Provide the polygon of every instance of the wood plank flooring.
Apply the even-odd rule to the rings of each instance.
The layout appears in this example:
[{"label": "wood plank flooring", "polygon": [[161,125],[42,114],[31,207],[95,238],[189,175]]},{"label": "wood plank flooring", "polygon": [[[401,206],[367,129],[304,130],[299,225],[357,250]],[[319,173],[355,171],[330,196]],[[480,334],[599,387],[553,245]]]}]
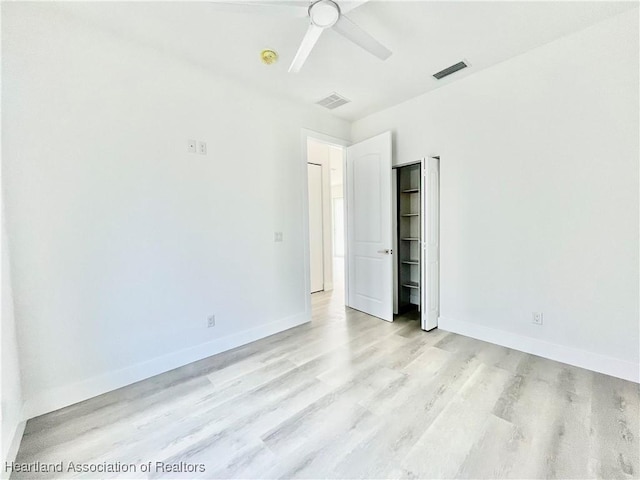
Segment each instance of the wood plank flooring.
[{"label": "wood plank flooring", "polygon": [[[11,478],[604,478],[640,478],[640,390],[636,384],[443,331],[421,332],[417,321],[402,317],[390,324],[344,307],[341,292],[313,294],[313,322],[29,421],[18,455],[17,462],[63,462],[64,473],[14,473]],[[67,473],[70,460],[80,464],[134,464],[137,471],[105,473]],[[204,472],[168,472],[154,469],[156,460],[172,465],[203,464]],[[151,472],[141,472],[142,465],[154,461]]]}]

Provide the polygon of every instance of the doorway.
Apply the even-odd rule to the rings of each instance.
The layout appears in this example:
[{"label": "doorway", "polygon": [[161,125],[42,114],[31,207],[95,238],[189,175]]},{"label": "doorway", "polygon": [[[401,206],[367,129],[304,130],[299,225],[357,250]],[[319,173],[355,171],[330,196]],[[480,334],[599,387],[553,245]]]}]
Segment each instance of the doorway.
[{"label": "doorway", "polygon": [[315,163],[308,163],[307,167],[308,185],[309,211],[309,237],[310,259],[310,279],[311,293],[315,293],[324,290],[324,258],[323,233],[324,229],[323,220],[323,203],[322,180],[322,166]]},{"label": "doorway", "polygon": [[309,261],[310,293],[333,292],[344,299],[345,224],[344,203],[344,159],[345,151],[344,146],[325,140],[307,137],[307,167],[309,222]]},{"label": "doorway", "polygon": [[[397,169],[400,165],[392,166],[392,133],[388,131],[352,145],[334,138],[303,129],[302,134],[305,168],[320,168],[322,188],[305,185],[305,192],[322,191],[320,199],[304,198],[308,208],[321,203],[321,212],[305,211],[305,222],[308,227],[305,252],[308,296],[306,302],[307,313],[311,316],[311,303],[317,301],[324,303],[329,291],[330,303],[337,303],[392,323],[399,308],[399,288],[406,289],[410,295],[403,297],[404,304],[417,306],[421,329],[428,331],[436,327],[439,309],[439,157],[423,158],[409,163],[421,166],[413,168],[418,174],[415,179],[419,186],[411,185],[402,188],[401,193],[413,200],[404,206],[398,200]],[[322,256],[316,254],[311,262],[309,252],[312,243],[318,243],[322,238]],[[413,242],[414,249],[395,259],[402,250],[398,242]],[[312,276],[324,282],[312,290],[310,280]],[[399,278],[399,266],[413,275]],[[308,173],[309,181],[317,181],[318,174]],[[323,219],[319,228],[320,222],[308,221],[315,216]],[[399,230],[399,218],[406,221]],[[336,290],[341,293],[340,298],[335,295]]]}]

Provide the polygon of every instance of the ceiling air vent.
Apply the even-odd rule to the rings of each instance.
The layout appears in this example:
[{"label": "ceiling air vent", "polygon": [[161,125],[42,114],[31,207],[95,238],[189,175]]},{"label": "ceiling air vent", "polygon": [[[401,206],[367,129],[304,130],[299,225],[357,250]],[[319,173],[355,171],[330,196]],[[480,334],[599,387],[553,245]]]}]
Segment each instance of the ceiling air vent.
[{"label": "ceiling air vent", "polygon": [[328,109],[334,109],[351,101],[334,92],[330,95],[320,100],[315,103]]},{"label": "ceiling air vent", "polygon": [[460,62],[455,64],[436,73],[432,76],[439,80],[458,71],[467,67],[468,65],[463,61]]}]

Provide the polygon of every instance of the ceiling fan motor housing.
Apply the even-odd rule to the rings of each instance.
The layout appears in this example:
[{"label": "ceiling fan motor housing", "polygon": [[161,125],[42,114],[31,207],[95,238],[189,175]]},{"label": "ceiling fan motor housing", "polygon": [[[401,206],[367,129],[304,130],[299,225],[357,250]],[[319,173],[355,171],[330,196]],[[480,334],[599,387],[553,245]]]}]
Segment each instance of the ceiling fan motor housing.
[{"label": "ceiling fan motor housing", "polygon": [[310,5],[308,11],[311,23],[316,26],[324,29],[332,27],[337,22],[340,17],[340,9],[337,3],[331,0],[318,0]]}]

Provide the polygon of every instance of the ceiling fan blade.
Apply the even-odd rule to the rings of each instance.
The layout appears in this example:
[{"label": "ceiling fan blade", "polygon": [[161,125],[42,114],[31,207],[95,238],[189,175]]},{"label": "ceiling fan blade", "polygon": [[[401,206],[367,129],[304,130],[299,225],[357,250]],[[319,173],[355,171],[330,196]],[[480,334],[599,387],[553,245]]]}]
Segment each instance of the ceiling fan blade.
[{"label": "ceiling fan blade", "polygon": [[332,28],[345,37],[380,59],[385,60],[393,53],[390,50],[379,42],[372,36],[350,20],[347,16],[341,15],[337,23]]},{"label": "ceiling fan blade", "polygon": [[364,4],[369,2],[371,0],[343,0],[338,2],[339,4],[340,10],[343,15],[359,7]]},{"label": "ceiling fan blade", "polygon": [[308,57],[323,31],[323,29],[312,24],[311,23],[294,58],[289,68],[288,72],[293,73],[298,73]]},{"label": "ceiling fan blade", "polygon": [[250,14],[254,13],[267,14],[280,14],[295,17],[304,17],[308,16],[308,2],[304,1],[264,0],[236,0],[214,0],[210,3],[215,7],[219,7],[225,11],[236,13],[246,13]]}]

